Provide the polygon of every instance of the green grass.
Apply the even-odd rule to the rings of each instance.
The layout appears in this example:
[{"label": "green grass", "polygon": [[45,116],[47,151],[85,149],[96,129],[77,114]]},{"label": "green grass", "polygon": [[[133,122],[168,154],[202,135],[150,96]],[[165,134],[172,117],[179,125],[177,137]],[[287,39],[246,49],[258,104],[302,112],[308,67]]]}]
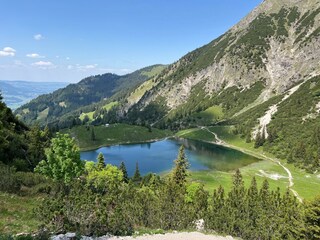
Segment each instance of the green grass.
[{"label": "green grass", "polygon": [[49,111],[49,107],[47,107],[47,108],[40,112],[38,114],[37,120],[44,119],[48,116]]},{"label": "green grass", "polygon": [[213,142],[215,141],[215,137],[211,133],[206,130],[202,129],[195,128],[193,129],[183,130],[178,132],[175,136],[183,138],[186,138],[194,140],[199,140],[209,142]]},{"label": "green grass", "polygon": [[85,116],[89,116],[88,117],[91,122],[93,119],[94,111],[86,113],[83,113],[81,114],[79,118],[80,118],[81,121],[83,121],[85,117]]},{"label": "green grass", "polygon": [[[86,126],[77,126],[71,129],[65,130],[60,131],[64,133],[69,133],[73,137],[75,137],[77,142],[79,146],[82,151],[96,149],[103,146],[120,144],[131,143],[136,143],[150,141],[160,139],[167,137],[172,136],[172,132],[168,130],[161,130],[152,128],[152,132],[149,132],[148,128],[144,127],[125,124],[113,124],[108,127],[103,126],[90,126],[87,130]],[[93,128],[95,133],[96,138],[95,142],[91,140],[91,128]]]},{"label": "green grass", "polygon": [[292,174],[294,179],[293,178],[294,184],[293,189],[299,193],[304,199],[308,200],[312,200],[316,195],[320,195],[320,175],[306,173],[306,171],[302,169],[296,167],[291,164],[286,164],[286,167],[290,170]]},{"label": "green grass", "polygon": [[221,106],[215,105],[213,106],[208,108],[204,111],[197,113],[196,113],[191,116],[196,118],[198,124],[203,125],[209,125],[213,123],[217,122],[223,119],[224,116],[223,109]]},{"label": "green grass", "polygon": [[37,230],[40,223],[36,219],[34,215],[33,210],[40,202],[40,197],[23,197],[11,194],[3,193],[0,192],[0,232],[4,234],[15,234],[23,232],[31,233]]},{"label": "green grass", "polygon": [[108,111],[113,108],[113,107],[118,105],[118,102],[116,101],[112,102],[111,102],[107,104],[104,106],[103,105],[103,110],[104,108],[107,112]]},{"label": "green grass", "polygon": [[[298,192],[299,196],[307,200],[313,199],[315,196],[320,194],[320,179],[319,175],[306,173],[305,171],[290,164],[287,164],[286,161],[280,159],[281,163],[291,171],[293,178],[294,185],[292,189]],[[209,127],[210,130],[216,133],[219,137],[233,148],[254,156],[259,158],[263,155],[270,158],[275,158],[271,153],[264,152],[262,148],[255,149],[253,143],[246,143],[245,140],[237,135],[232,134],[233,126],[216,126],[214,127]],[[283,168],[276,163],[270,160],[263,160],[249,165],[240,169],[247,187],[250,184],[252,177],[256,177],[258,184],[261,184],[266,177],[261,174],[260,170],[262,170],[268,174],[276,174],[287,177],[288,175]],[[233,172],[203,171],[193,172],[190,177],[192,180],[204,183],[206,189],[211,192],[221,184],[228,192],[231,189],[232,177]],[[196,129],[189,129],[181,131],[176,134],[177,136],[191,139],[195,139],[204,141],[208,141],[208,136],[205,130],[194,128]],[[279,187],[283,193],[288,188],[288,178],[281,178],[277,180],[274,180],[268,177],[270,188],[274,190]]]},{"label": "green grass", "polygon": [[150,90],[155,84],[152,80],[149,80],[145,82],[132,92],[130,96],[129,95],[128,100],[130,103],[134,103],[136,102],[144,95],[146,91]]},{"label": "green grass", "polygon": [[142,73],[141,74],[146,76],[150,78],[154,76],[159,74],[163,70],[167,67],[163,65],[159,65],[154,67],[149,71],[142,71]]},{"label": "green grass", "polygon": [[[79,117],[79,118],[82,122],[86,116],[89,118],[89,121],[93,121],[94,119],[94,115],[95,111],[90,111],[92,112],[82,113],[81,114]],[[111,102],[107,104],[102,107],[104,110],[108,111],[113,108],[113,107],[118,105],[118,102],[116,101],[112,102]]]}]

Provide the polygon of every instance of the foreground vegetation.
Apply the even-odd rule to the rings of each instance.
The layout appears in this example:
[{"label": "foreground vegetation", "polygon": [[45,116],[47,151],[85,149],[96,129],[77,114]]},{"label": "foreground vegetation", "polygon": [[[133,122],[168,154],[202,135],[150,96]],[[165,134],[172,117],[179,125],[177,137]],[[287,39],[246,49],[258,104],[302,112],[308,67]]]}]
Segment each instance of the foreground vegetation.
[{"label": "foreground vegetation", "polygon": [[[41,161],[35,170],[45,176],[48,180],[43,180],[41,176],[34,173],[23,174],[15,173],[14,169],[7,166],[0,166],[8,172],[1,181],[9,184],[1,184],[1,191],[21,193],[21,185],[34,187],[43,182],[47,184],[38,189],[37,194],[43,194],[44,198],[38,205],[36,200],[35,216],[42,224],[42,228],[57,233],[71,231],[86,235],[103,235],[107,233],[118,235],[132,235],[136,229],[152,229],[175,230],[191,229],[195,227],[195,220],[204,219],[204,228],[208,231],[216,231],[222,234],[228,234],[246,239],[316,239],[320,230],[319,223],[320,216],[319,211],[320,199],[301,205],[295,197],[291,195],[288,189],[283,195],[279,189],[270,190],[268,181],[264,180],[262,186],[258,187],[256,179],[252,178],[250,185],[245,187],[241,173],[237,170],[233,177],[230,191],[226,192],[222,186],[214,190],[212,195],[204,189],[202,184],[188,180],[189,173],[188,169],[189,165],[182,146],[173,168],[169,175],[162,177],[152,174],[142,177],[137,169],[132,179],[128,178],[124,163],[120,168],[110,165],[105,165],[103,155],[99,155],[97,163],[81,161],[78,147],[68,135],[58,134],[56,138],[52,139],[51,146],[46,152],[46,160]],[[33,228],[37,221],[31,221],[29,230]],[[1,222],[6,215],[1,215]],[[8,204],[15,205],[11,200]],[[28,196],[33,194],[27,191]],[[10,225],[5,226],[10,229]]]}]

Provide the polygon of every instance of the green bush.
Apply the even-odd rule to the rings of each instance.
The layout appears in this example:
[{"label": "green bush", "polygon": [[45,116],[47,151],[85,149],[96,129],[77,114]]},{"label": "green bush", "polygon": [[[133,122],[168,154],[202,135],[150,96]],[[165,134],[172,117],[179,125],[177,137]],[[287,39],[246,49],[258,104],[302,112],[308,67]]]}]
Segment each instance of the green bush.
[{"label": "green bush", "polygon": [[14,167],[9,166],[5,165],[0,162],[0,191],[11,193],[15,193],[19,191],[21,186],[21,185],[18,180],[16,175],[16,171]]}]

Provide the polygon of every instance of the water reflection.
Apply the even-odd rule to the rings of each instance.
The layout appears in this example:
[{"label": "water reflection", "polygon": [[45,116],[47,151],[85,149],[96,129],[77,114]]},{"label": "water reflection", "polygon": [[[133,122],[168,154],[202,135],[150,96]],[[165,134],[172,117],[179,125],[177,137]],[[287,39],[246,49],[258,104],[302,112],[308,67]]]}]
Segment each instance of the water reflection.
[{"label": "water reflection", "polygon": [[190,170],[209,170],[230,171],[250,164],[259,160],[258,159],[235,150],[220,146],[202,142],[192,140],[180,139],[168,139],[166,140],[150,143],[121,145],[99,148],[101,149],[81,153],[81,159],[95,161],[99,152],[103,153],[105,157],[106,163],[108,163],[119,166],[121,161],[125,162],[129,175],[133,175],[136,162],[139,162],[139,166],[141,174],[146,174],[150,172],[159,173],[170,170],[173,165],[173,161],[177,156],[179,147],[183,144],[186,149],[186,155],[191,165]]}]

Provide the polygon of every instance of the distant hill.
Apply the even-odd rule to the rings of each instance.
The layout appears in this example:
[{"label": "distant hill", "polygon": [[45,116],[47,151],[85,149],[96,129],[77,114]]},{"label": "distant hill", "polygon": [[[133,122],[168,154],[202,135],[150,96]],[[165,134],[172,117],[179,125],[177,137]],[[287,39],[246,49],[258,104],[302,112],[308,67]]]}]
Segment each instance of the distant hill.
[{"label": "distant hill", "polygon": [[61,88],[65,87],[68,83],[58,82],[42,82],[20,81],[16,81],[0,80],[0,90],[3,96],[4,100],[7,106],[14,110],[24,104],[28,102],[32,99],[38,97],[39,95],[49,93]]},{"label": "distant hill", "polygon": [[43,126],[53,124],[59,125],[59,127],[67,127],[70,121],[75,121],[79,120],[80,115],[83,110],[79,110],[76,114],[74,111],[99,102],[112,102],[112,104],[105,107],[108,109],[111,105],[115,105],[117,101],[125,97],[130,92],[150,78],[156,75],[166,67],[162,65],[153,65],[122,76],[110,73],[88,77],[75,84],[71,84],[64,88],[54,91],[53,93],[42,95],[17,109],[14,113],[22,120],[28,124],[38,123]]}]

